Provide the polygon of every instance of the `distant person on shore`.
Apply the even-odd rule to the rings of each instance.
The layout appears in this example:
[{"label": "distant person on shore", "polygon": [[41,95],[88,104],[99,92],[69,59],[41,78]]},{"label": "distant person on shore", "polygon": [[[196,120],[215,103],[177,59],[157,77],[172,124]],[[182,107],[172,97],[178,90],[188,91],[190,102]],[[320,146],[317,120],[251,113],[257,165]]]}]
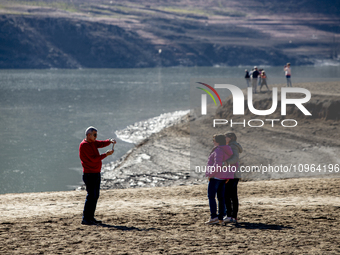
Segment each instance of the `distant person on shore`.
[{"label": "distant person on shore", "polygon": [[250,88],[250,75],[247,69],[245,69],[245,74],[246,72],[245,77],[246,82],[248,88],[249,86]]},{"label": "distant person on shore", "polygon": [[[207,224],[223,224],[223,217],[225,213],[225,200],[224,196],[225,192],[225,184],[227,180],[233,178],[234,174],[235,173],[226,171],[226,167],[223,168],[223,162],[227,160],[232,154],[232,149],[226,144],[226,140],[224,135],[213,135],[213,141],[214,147],[210,153],[207,165],[206,172],[206,177],[209,177],[208,191],[208,195],[210,210],[210,215],[211,217],[209,221],[205,222]],[[217,213],[216,194],[218,201],[218,215]]]},{"label": "distant person on shore", "polygon": [[261,73],[261,80],[260,93],[261,91],[261,90],[264,85],[266,86],[268,91],[269,91],[269,89],[267,83],[267,77],[265,72],[264,69]]},{"label": "distant person on shore", "polygon": [[253,94],[257,93],[256,88],[257,90],[257,86],[258,78],[259,74],[260,74],[257,68],[257,66],[255,66],[253,71],[252,72],[252,90]]},{"label": "distant person on shore", "polygon": [[264,69],[258,69],[259,73],[258,80],[258,86],[257,84],[258,88],[261,84],[262,79],[261,74],[263,70]]},{"label": "distant person on shore", "polygon": [[91,126],[85,130],[85,139],[80,143],[79,148],[79,155],[83,169],[83,180],[85,184],[87,193],[83,212],[82,223],[84,225],[92,225],[101,224],[102,222],[95,219],[94,215],[97,203],[99,197],[100,189],[101,175],[100,175],[102,164],[102,160],[108,156],[113,154],[114,150],[109,150],[105,153],[100,155],[98,148],[102,148],[117,142],[113,139],[110,139],[102,141],[96,140],[97,136],[97,129]]},{"label": "distant person on shore", "polygon": [[242,146],[237,142],[237,138],[235,133],[225,133],[226,144],[231,147],[233,154],[229,159],[225,161],[225,165],[228,166],[235,167],[236,171],[234,174],[234,178],[228,181],[225,186],[225,195],[226,215],[223,220],[224,223],[234,222],[237,223],[237,218],[239,206],[237,187],[240,177],[241,179],[241,174],[239,166],[239,153],[243,152]]},{"label": "distant person on shore", "polygon": [[292,87],[291,76],[291,69],[290,65],[291,67],[290,63],[286,63],[288,64],[284,66],[284,70],[287,82],[287,87]]}]

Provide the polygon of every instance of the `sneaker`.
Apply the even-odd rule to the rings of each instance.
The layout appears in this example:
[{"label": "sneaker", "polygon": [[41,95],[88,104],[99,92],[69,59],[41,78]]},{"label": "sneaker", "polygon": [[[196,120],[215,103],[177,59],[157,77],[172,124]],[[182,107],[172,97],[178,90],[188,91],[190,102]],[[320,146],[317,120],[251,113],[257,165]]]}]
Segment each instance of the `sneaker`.
[{"label": "sneaker", "polygon": [[236,223],[237,221],[237,219],[232,217],[226,217],[228,216],[224,217],[223,222],[226,223]]},{"label": "sneaker", "polygon": [[204,223],[210,225],[212,224],[216,224],[220,222],[219,221],[218,217],[214,217],[216,218],[212,218],[208,221]]},{"label": "sneaker", "polygon": [[97,221],[94,217],[92,220],[92,221],[97,224],[102,224],[102,221],[98,220]]},{"label": "sneaker", "polygon": [[81,223],[83,225],[97,225],[94,221],[90,220],[83,219]]}]

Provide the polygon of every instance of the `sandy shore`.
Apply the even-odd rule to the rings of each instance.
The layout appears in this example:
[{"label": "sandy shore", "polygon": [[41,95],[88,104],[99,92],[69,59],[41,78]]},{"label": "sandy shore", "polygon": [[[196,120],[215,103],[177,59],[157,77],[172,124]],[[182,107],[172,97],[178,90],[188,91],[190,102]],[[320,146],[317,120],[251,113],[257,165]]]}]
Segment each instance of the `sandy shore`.
[{"label": "sandy shore", "polygon": [[241,182],[239,186],[240,210],[238,225],[232,224],[225,226],[208,226],[203,223],[209,218],[209,209],[205,185],[108,190],[102,191],[98,204],[96,216],[105,223],[101,226],[84,226],[80,224],[84,199],[86,195],[84,191],[54,192],[0,195],[0,209],[1,213],[0,230],[0,254],[7,254],[166,254],[298,254],[340,254],[339,230],[340,226],[340,178],[330,179],[296,179]]}]

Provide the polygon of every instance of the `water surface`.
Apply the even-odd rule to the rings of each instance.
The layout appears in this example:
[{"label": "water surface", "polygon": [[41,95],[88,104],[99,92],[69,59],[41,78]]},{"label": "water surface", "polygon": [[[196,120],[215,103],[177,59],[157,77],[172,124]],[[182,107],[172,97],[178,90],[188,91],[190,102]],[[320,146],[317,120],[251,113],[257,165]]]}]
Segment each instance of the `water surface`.
[{"label": "water surface", "polygon": [[[173,68],[128,69],[90,69],[68,70],[0,70],[0,127],[1,131],[0,156],[0,193],[52,191],[70,190],[81,184],[81,166],[78,154],[78,145],[84,137],[84,132],[87,127],[92,125],[98,128],[98,139],[104,139],[115,136],[115,131],[121,130],[134,123],[167,113],[190,108],[190,78],[224,77],[227,83],[236,85],[242,88],[246,86],[243,78],[245,67],[199,67],[187,68],[177,67]],[[338,81],[340,76],[340,68],[332,66],[326,67],[292,67],[292,82],[329,81]],[[264,67],[268,76],[268,85],[285,83],[285,78],[281,67]],[[114,155],[104,160],[104,164],[118,159],[135,145],[119,140]],[[106,149],[99,150],[104,153]]]}]

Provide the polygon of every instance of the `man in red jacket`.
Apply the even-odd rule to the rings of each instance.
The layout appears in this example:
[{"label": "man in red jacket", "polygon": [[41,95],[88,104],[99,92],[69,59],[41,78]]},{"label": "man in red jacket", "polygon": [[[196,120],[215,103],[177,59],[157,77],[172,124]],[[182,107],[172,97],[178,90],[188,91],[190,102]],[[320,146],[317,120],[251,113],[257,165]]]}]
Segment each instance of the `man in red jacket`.
[{"label": "man in red jacket", "polygon": [[92,127],[87,128],[85,132],[86,138],[80,143],[79,150],[79,155],[83,169],[83,180],[85,184],[87,193],[84,208],[82,222],[83,225],[90,225],[101,224],[101,221],[97,221],[94,217],[96,207],[99,196],[101,177],[100,173],[102,165],[102,160],[108,156],[113,154],[114,150],[108,150],[106,153],[102,154],[99,153],[98,148],[102,148],[117,142],[113,139],[110,139],[102,141],[96,140],[97,136],[97,129],[91,126]]}]

